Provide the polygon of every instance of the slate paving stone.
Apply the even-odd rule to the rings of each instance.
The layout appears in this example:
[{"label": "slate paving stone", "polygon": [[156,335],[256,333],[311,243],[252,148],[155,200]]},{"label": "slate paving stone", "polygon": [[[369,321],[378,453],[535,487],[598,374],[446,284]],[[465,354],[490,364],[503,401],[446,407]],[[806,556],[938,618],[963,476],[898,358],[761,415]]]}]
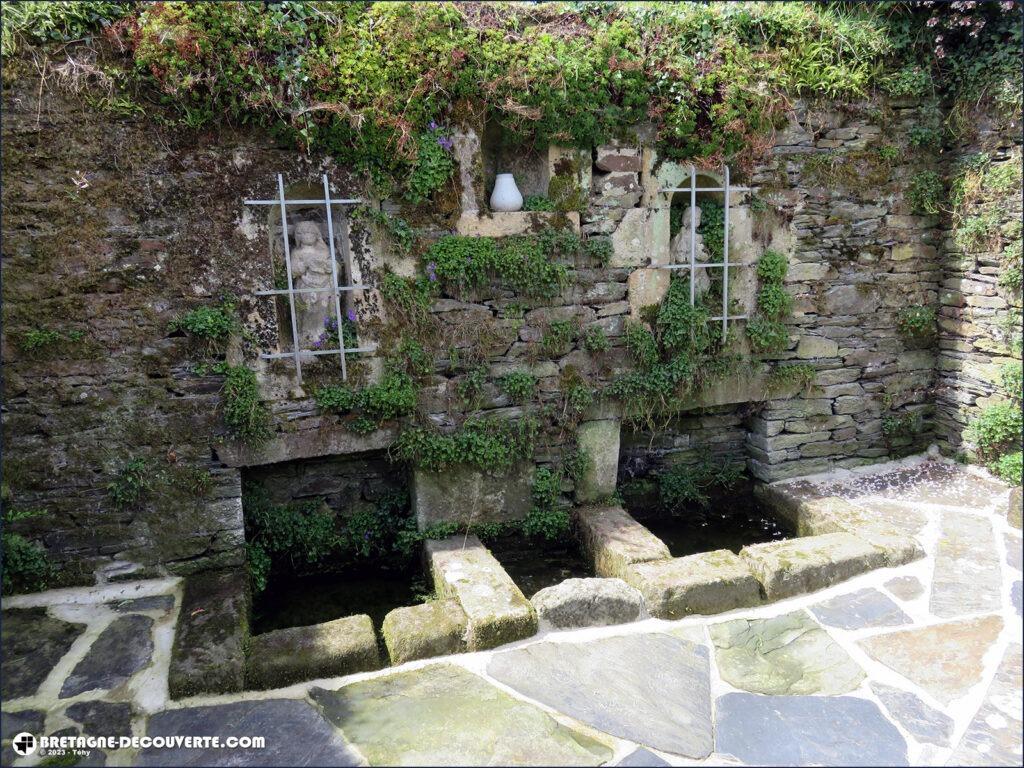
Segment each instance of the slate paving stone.
[{"label": "slate paving stone", "polygon": [[146,735],[153,737],[186,735],[199,736],[263,736],[266,740],[263,749],[144,749],[139,754],[135,764],[142,766],[350,766],[360,763],[339,733],[306,701],[286,699],[269,699],[257,701],[245,701],[222,705],[191,707],[165,711],[152,716],[148,723]]},{"label": "slate paving stone", "polygon": [[488,665],[487,674],[525,695],[570,716],[600,731],[666,752],[697,759],[709,755],[713,747],[710,690],[710,662],[707,648],[661,633],[606,638],[574,644],[544,642],[495,655]]},{"label": "slate paving stone", "polygon": [[948,622],[927,627],[882,634],[859,641],[859,645],[873,658],[902,675],[925,690],[938,701],[947,704],[963,695],[980,680],[983,673],[983,656],[998,636],[1003,626],[1002,619],[997,616],[988,616],[980,618]]},{"label": "slate paving stone", "polygon": [[896,721],[919,742],[933,744],[939,746],[948,746],[953,731],[954,721],[946,714],[929,706],[914,694],[879,682],[871,682],[871,688],[881,701],[885,708]]},{"label": "slate paving stone", "polygon": [[149,663],[154,648],[152,633],[153,619],[147,616],[133,614],[115,619],[96,639],[84,658],[78,663],[63,684],[59,697],[68,698],[83,692],[96,689],[111,689],[127,681],[131,676]]},{"label": "slate paving stone", "polygon": [[906,504],[928,504],[965,507],[971,509],[1002,509],[1006,504],[1006,488],[1004,484],[975,475],[955,464],[928,461],[878,475],[859,475],[855,478],[836,484],[841,489],[863,496],[876,496],[897,501]]},{"label": "slate paving stone", "polygon": [[1022,588],[1024,585],[1021,580],[1016,580],[1011,586],[1011,602],[1018,616],[1022,616],[1022,597]]},{"label": "slate paving stone", "polygon": [[876,589],[866,588],[855,592],[835,597],[811,607],[812,613],[824,624],[845,629],[859,629],[868,627],[895,626],[910,623],[910,619],[892,600]]},{"label": "slate paving stone", "polygon": [[636,768],[669,766],[671,764],[652,752],[643,748],[638,748],[618,762],[616,766],[631,766]]},{"label": "slate paving stone", "polygon": [[949,765],[1005,765],[1020,766],[1022,762],[1022,742],[1021,690],[1024,685],[1022,646],[1016,643],[1008,646],[985,696],[984,701],[949,760]]},{"label": "slate paving stone", "polygon": [[952,511],[943,513],[929,604],[929,610],[936,616],[945,618],[997,610],[1000,606],[1001,569],[990,520],[976,515]]},{"label": "slate paving stone", "polygon": [[132,706],[124,701],[115,703],[96,700],[75,703],[68,707],[65,713],[69,718],[81,724],[86,734],[96,736],[119,736],[131,734]]},{"label": "slate paving stone", "polygon": [[153,611],[159,611],[166,613],[173,609],[175,601],[174,595],[156,595],[144,597],[129,599],[113,602],[108,604],[113,610],[122,613],[129,613]]},{"label": "slate paving stone", "polygon": [[372,765],[598,765],[610,760],[613,753],[608,747],[579,731],[559,723],[546,712],[508,694],[462,668],[446,664],[435,664],[418,669],[354,683],[335,691],[314,687],[309,693],[331,723],[338,726]]},{"label": "slate paving stone", "polygon": [[889,580],[883,585],[894,595],[901,600],[908,601],[916,599],[924,594],[924,586],[918,578],[913,576],[901,576]]},{"label": "slate paving stone", "polygon": [[1011,534],[1004,534],[1004,539],[1006,550],[1006,563],[1012,568],[1018,571],[1022,571],[1022,561],[1024,561],[1024,549],[1021,537]]},{"label": "slate paving stone", "polygon": [[45,712],[33,709],[14,711],[3,711],[0,715],[0,740],[7,741],[11,739],[19,733],[26,732],[36,735],[41,735],[44,726]]},{"label": "slate paving stone", "polygon": [[864,678],[864,673],[848,654],[817,624],[803,610],[768,619],[740,619],[710,626],[710,634],[716,650],[716,658],[720,676],[736,688],[761,694],[841,694],[856,689]]},{"label": "slate paving stone", "polygon": [[858,697],[784,696],[762,696],[744,693],[729,693],[716,700],[716,752],[732,755],[749,765],[899,766],[908,764],[906,743],[895,726],[887,720],[873,702]]},{"label": "slate paving stone", "polygon": [[3,610],[0,626],[0,644],[3,650],[0,696],[5,701],[34,694],[50,672],[86,628],[85,624],[66,622],[49,616],[44,608]]}]

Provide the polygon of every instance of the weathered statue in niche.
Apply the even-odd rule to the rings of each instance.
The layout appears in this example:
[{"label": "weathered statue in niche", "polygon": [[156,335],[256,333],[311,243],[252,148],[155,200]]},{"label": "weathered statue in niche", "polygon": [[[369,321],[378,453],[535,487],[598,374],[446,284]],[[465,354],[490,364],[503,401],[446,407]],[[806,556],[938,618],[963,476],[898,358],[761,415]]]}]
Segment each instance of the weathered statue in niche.
[{"label": "weathered statue in niche", "polygon": [[[701,222],[701,208],[698,206],[688,207],[684,211],[681,228],[672,239],[670,245],[671,262],[675,264],[690,264],[691,228],[699,229]],[[705,293],[710,287],[710,279],[707,268],[694,269],[695,295],[699,297]],[[704,243],[702,236],[698,231],[695,235],[695,254],[694,261],[698,263],[705,263],[709,261],[710,255]]]},{"label": "weathered statue in niche", "polygon": [[300,221],[294,227],[295,246],[291,253],[293,284],[296,289],[320,288],[322,292],[296,294],[295,301],[297,329],[301,349],[312,349],[324,330],[326,321],[334,317],[334,300],[330,292],[333,277],[329,250],[322,236],[319,224],[314,221]]}]

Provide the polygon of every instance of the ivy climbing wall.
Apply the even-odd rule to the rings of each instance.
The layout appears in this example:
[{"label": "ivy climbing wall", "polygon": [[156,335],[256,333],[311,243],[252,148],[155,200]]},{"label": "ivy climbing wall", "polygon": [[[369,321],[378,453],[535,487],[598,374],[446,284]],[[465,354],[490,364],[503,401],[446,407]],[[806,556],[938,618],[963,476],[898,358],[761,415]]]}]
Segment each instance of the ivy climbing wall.
[{"label": "ivy climbing wall", "polygon": [[[921,200],[931,173],[947,173],[946,159],[906,138],[923,117],[914,99],[792,104],[788,122],[743,176],[732,209],[736,310],[753,318],[735,323],[733,345],[718,356],[721,339],[670,339],[672,329],[701,327],[671,289],[668,271],[672,199],[657,190],[683,181],[686,167],[662,161],[642,137],[582,150],[532,150],[507,162],[527,169],[531,186],[548,191],[524,213],[489,216],[487,170],[497,167],[482,125],[439,128],[428,137],[445,151],[437,160],[447,180],[430,200],[374,200],[360,181],[326,157],[283,149],[261,131],[184,131],[98,111],[73,95],[40,86],[25,61],[4,86],[4,481],[11,505],[45,512],[16,523],[23,536],[39,541],[58,566],[52,584],[239,565],[245,560],[240,470],[274,480],[278,462],[313,459],[314,468],[287,470],[280,482],[330,473],[330,455],[390,451],[396,477],[406,484],[411,467],[437,473],[468,462],[492,471],[541,466],[560,505],[571,503],[588,461],[606,469],[600,481],[656,475],[667,466],[707,459],[744,464],[761,480],[851,466],[923,448],[936,436],[955,448],[967,419],[996,390],[990,372],[1007,354],[989,344],[1020,302],[1001,287],[993,248],[964,263],[946,216]],[[241,201],[274,196],[277,172],[299,188],[329,174],[336,194],[367,199],[352,225],[356,265],[370,290],[358,298],[350,332],[381,351],[351,359],[351,381],[341,383],[336,359],[311,363],[299,389],[289,361],[261,362],[259,351],[277,351],[281,330],[274,304],[251,293],[275,283],[268,247],[273,218]],[[578,428],[593,421],[625,424],[621,454],[579,456]],[[224,337],[190,333],[185,313],[222,304],[231,293]],[[1019,161],[1019,140],[1002,136],[988,152],[992,165]],[[689,384],[657,414],[647,411],[677,374]],[[1004,251],[1020,203],[998,215]],[[689,353],[684,371],[663,358],[672,342]],[[774,271],[757,269],[768,252],[780,255]],[[936,357],[935,307],[941,333]]]}]

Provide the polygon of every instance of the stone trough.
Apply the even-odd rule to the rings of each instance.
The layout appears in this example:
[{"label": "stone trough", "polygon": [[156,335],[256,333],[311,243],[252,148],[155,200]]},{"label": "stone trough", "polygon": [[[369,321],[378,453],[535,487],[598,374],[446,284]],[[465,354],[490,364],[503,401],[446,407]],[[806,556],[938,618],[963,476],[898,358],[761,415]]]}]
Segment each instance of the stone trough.
[{"label": "stone trough", "polygon": [[304,680],[333,677],[453,653],[488,650],[548,630],[626,623],[648,617],[677,619],[694,614],[710,615],[819,590],[872,569],[904,564],[924,555],[919,542],[868,510],[835,497],[815,495],[806,484],[783,482],[755,487],[761,502],[798,532],[798,538],[748,545],[737,554],[725,549],[674,558],[664,543],[618,505],[600,503],[577,507],[573,513],[574,530],[585,556],[593,565],[596,578],[569,579],[542,590],[529,601],[499,562],[476,536],[468,535],[426,542],[423,562],[434,583],[435,598],[424,604],[395,608],[383,620],[380,644],[369,616],[357,615],[309,626],[292,627],[250,637],[248,623],[249,599],[244,572],[187,578],[170,673],[172,697],[278,687]]}]

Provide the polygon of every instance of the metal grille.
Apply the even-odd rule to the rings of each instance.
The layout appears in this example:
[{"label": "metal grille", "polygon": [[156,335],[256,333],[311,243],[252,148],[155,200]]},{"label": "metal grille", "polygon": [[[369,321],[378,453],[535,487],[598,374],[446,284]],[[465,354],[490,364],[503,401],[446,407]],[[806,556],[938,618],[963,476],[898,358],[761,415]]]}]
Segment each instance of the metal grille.
[{"label": "metal grille", "polygon": [[671,194],[679,192],[689,192],[691,212],[697,205],[697,192],[716,193],[720,192],[724,194],[723,207],[723,257],[721,263],[696,262],[696,229],[695,216],[690,216],[690,246],[688,263],[659,265],[663,269],[683,269],[690,270],[690,303],[692,307],[695,303],[696,282],[693,278],[697,269],[722,269],[722,306],[721,315],[709,319],[722,322],[723,339],[726,334],[729,320],[747,320],[747,315],[729,315],[729,268],[734,269],[742,265],[729,263],[729,231],[730,191],[745,192],[747,187],[730,187],[730,171],[728,166],[723,166],[723,187],[696,187],[697,172],[695,166],[690,165],[689,186],[662,188],[660,192]]},{"label": "metal grille", "polygon": [[[364,290],[367,286],[347,283],[339,284],[333,213],[333,206],[353,206],[362,200],[343,198],[335,199],[331,197],[327,175],[322,175],[323,189],[323,199],[286,199],[283,176],[277,174],[278,198],[271,200],[244,200],[245,205],[268,206],[279,206],[280,210],[287,288],[255,291],[256,296],[287,296],[291,323],[292,348],[290,352],[270,353],[260,353],[263,359],[293,358],[298,383],[302,383],[302,355],[338,355],[343,379],[347,379],[346,354],[375,351],[376,346],[345,348],[341,304],[341,293],[348,291]],[[287,206],[306,206],[323,205],[325,210],[332,278],[331,286],[320,288],[294,288],[287,214]],[[295,304],[295,294],[313,294],[326,293],[332,295],[339,343],[337,349],[304,349],[300,347]],[[352,275],[351,251],[347,225],[348,219],[347,210],[342,210],[340,244],[346,279]],[[273,271],[273,256],[271,252],[271,268]]]}]

